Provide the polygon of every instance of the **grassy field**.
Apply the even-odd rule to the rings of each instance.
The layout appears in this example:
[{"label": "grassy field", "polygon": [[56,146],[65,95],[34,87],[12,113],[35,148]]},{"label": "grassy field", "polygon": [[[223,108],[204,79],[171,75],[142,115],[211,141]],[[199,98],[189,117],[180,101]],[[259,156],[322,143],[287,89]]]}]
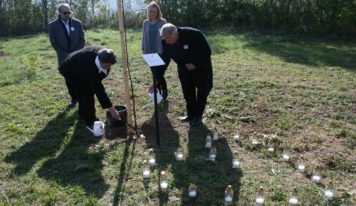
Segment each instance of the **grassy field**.
[{"label": "grassy field", "polygon": [[[243,32],[244,33],[204,31],[213,50],[214,84],[204,116],[204,126],[190,131],[187,124],[178,121],[177,116],[184,114],[185,106],[175,65],[171,64],[166,74],[169,90],[169,101],[159,106],[160,111],[161,147],[155,147],[155,132],[153,110],[146,92],[151,82],[151,74],[143,62],[140,51],[140,31],[133,30],[127,34],[131,74],[134,87],[138,128],[146,137],[137,139],[123,138],[122,129],[108,128],[107,137],[96,141],[85,128],[83,122],[78,119],[77,109],[67,109],[68,97],[63,79],[57,71],[55,54],[45,34],[0,39],[0,205],[192,205],[196,206],[223,205],[224,192],[229,183],[234,188],[234,205],[254,205],[257,190],[262,186],[264,190],[265,205],[288,205],[289,196],[293,193],[299,198],[299,205],[356,205],[356,42]],[[120,55],[119,32],[114,30],[91,30],[86,32],[87,45],[103,45],[113,49]],[[125,103],[122,67],[118,65],[104,83],[111,98],[115,104],[121,105]],[[218,149],[216,162],[207,161],[209,151],[204,148],[206,133],[217,130],[221,138],[212,144]],[[157,164],[152,171],[150,181],[142,181],[143,161],[149,157],[148,148],[154,148]],[[162,169],[166,171],[169,184],[169,191],[160,191],[159,186],[159,173]],[[336,193],[334,200],[328,201],[324,195],[324,188],[331,183]],[[186,194],[190,183],[198,185],[198,196],[192,199]],[[181,148],[186,156],[183,162],[175,160],[175,152]],[[231,169],[231,158],[237,158],[241,164],[239,169]],[[322,178],[320,183],[313,183],[310,176],[318,172]],[[97,103],[97,115],[105,121],[105,112]],[[306,165],[305,173],[301,173],[296,170],[297,165],[302,162]],[[289,162],[282,161],[282,153],[289,151],[291,158]],[[235,142],[232,137],[236,130],[240,133],[241,141]],[[266,145],[274,145],[274,152],[269,152]],[[253,139],[261,144],[252,144]]]}]

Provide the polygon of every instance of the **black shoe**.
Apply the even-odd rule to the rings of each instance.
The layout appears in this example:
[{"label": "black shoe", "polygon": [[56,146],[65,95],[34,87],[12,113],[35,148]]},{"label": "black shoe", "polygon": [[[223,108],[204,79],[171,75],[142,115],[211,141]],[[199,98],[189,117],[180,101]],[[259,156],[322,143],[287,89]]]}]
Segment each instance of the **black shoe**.
[{"label": "black shoe", "polygon": [[162,94],[163,100],[166,100],[168,96],[168,90],[162,90]]},{"label": "black shoe", "polygon": [[190,127],[198,127],[202,125],[203,125],[202,118],[200,117],[193,117],[191,121],[190,122]]},{"label": "black shoe", "polygon": [[188,116],[182,116],[178,117],[179,120],[183,122],[190,122],[192,119],[192,117],[191,117],[187,115]]},{"label": "black shoe", "polygon": [[73,99],[72,98],[68,105],[68,107],[75,107],[78,101],[79,100]]}]

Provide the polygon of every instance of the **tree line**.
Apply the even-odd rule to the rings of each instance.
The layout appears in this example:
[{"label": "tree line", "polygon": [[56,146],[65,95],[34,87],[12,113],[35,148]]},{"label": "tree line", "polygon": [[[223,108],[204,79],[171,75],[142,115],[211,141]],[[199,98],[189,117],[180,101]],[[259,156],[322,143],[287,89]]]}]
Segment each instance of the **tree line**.
[{"label": "tree line", "polygon": [[[356,0],[156,0],[160,5],[164,16],[168,21],[181,26],[205,27],[214,28],[226,27],[252,29],[276,29],[290,32],[308,34],[327,34],[346,35],[351,36],[356,34]],[[51,0],[0,0],[0,36],[11,35],[16,35],[46,31],[48,22],[56,17],[57,6],[59,2],[65,2],[69,3],[74,12],[74,16],[82,21],[85,28],[110,27],[118,27],[118,17],[117,12],[104,3],[106,1],[94,0],[69,0],[65,1]],[[145,10],[136,10],[132,8],[131,1],[139,1],[137,0],[124,0],[125,16],[125,23],[127,27],[141,27],[143,21],[146,17]],[[145,3],[150,2],[146,0]]]}]

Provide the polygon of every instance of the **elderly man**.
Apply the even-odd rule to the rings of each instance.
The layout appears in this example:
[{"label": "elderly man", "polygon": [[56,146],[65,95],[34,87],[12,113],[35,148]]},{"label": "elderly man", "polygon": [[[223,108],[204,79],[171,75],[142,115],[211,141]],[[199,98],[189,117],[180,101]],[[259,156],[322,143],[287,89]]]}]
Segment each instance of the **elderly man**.
[{"label": "elderly man", "polygon": [[105,91],[105,89],[101,81],[106,78],[110,71],[112,65],[116,63],[116,56],[112,50],[99,46],[89,46],[78,51],[71,53],[65,60],[59,69],[61,74],[63,75],[67,83],[68,89],[79,102],[79,116],[84,119],[87,125],[91,129],[93,129],[93,124],[97,119],[95,112],[95,103],[94,94],[96,95],[103,109],[108,109],[115,120],[121,120],[118,113],[113,106]]},{"label": "elderly man", "polygon": [[213,86],[212,75],[211,50],[209,45],[202,33],[197,29],[186,27],[178,27],[169,23],[163,26],[160,32],[161,36],[163,37],[162,44],[163,51],[162,56],[167,66],[169,63],[171,58],[177,63],[178,73],[186,103],[187,115],[179,118],[183,121],[189,121],[191,127],[201,126],[202,122],[202,116],[205,109],[209,93]]},{"label": "elderly man", "polygon": [[[71,17],[71,10],[69,5],[65,3],[61,3],[58,8],[58,13],[59,15],[57,19],[49,23],[48,28],[50,41],[52,46],[56,51],[58,63],[58,68],[62,64],[65,58],[71,53],[80,49],[84,47],[85,42],[83,28],[82,23],[78,20]],[[74,106],[76,102],[71,93],[69,93],[72,98],[70,105]]]}]

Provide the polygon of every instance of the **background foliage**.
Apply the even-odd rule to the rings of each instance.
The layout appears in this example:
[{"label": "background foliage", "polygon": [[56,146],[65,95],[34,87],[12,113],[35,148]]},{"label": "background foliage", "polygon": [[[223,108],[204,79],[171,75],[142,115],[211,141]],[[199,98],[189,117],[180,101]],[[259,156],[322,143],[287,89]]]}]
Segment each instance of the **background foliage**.
[{"label": "background foliage", "polygon": [[[169,21],[181,26],[210,27],[225,27],[255,29],[276,29],[289,32],[308,34],[325,34],[346,35],[350,36],[356,34],[356,0],[193,0],[156,0],[161,6],[165,18]],[[118,21],[115,5],[116,1],[112,0],[69,0],[65,1],[51,0],[0,0],[0,35],[20,34],[46,31],[48,22],[56,17],[56,9],[59,2],[68,2],[74,10],[75,17],[83,21],[85,28],[100,27],[117,27]],[[132,3],[141,4],[149,2],[142,0],[124,0],[125,10],[126,26],[131,27],[140,27],[146,15],[144,9],[134,8]]]}]

